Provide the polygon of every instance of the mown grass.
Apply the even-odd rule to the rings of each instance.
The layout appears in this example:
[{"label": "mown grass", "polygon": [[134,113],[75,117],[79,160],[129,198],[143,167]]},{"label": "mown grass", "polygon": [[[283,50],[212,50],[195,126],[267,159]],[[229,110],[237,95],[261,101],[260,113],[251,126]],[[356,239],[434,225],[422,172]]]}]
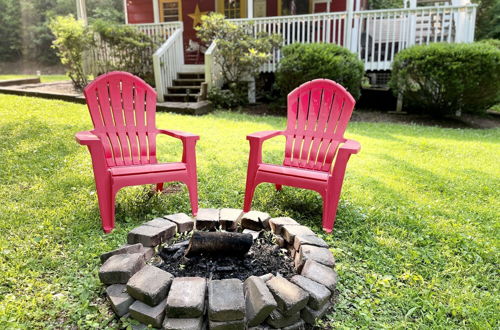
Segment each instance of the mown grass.
[{"label": "mown grass", "polygon": [[[69,80],[69,77],[65,75],[44,75],[40,76],[41,83],[60,81]],[[37,76],[29,75],[0,75],[0,80],[20,79],[25,78],[33,78]]]},{"label": "mown grass", "polygon": [[[500,192],[500,130],[467,130],[378,123],[352,123],[348,128],[347,137],[360,140],[363,151],[351,159],[346,176],[338,217],[333,235],[322,235],[330,245],[335,256],[340,277],[338,302],[333,312],[317,325],[321,328],[471,328],[482,329],[499,327],[498,265]],[[100,254],[124,243],[127,231],[154,216],[176,212],[189,212],[187,192],[168,195],[151,195],[149,187],[126,188],[119,193],[117,201],[117,228],[111,235],[104,235],[101,231],[90,158],[86,149],[76,144],[73,138],[75,132],[92,128],[86,108],[82,105],[24,97],[0,95],[0,279],[0,328],[31,328],[66,327],[91,328],[118,327],[122,324],[112,317],[97,276]],[[202,136],[197,147],[200,207],[242,207],[248,147],[245,135],[254,131],[284,128],[285,118],[252,116],[227,112],[218,112],[202,117],[193,117],[162,113],[157,115],[157,126],[194,132]],[[277,194],[271,185],[265,184],[257,188],[254,208],[278,216],[288,215],[320,232],[321,205],[319,196],[313,192],[288,188]],[[158,150],[161,160],[177,160],[181,154],[180,142],[162,136]],[[278,163],[282,157],[283,139],[266,142],[265,160]]]}]

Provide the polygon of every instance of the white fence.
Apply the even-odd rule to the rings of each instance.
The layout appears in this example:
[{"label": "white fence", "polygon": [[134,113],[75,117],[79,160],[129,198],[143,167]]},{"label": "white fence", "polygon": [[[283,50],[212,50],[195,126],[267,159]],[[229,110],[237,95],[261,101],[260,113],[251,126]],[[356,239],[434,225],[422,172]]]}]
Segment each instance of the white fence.
[{"label": "white fence", "polygon": [[184,57],[183,40],[182,35],[183,31],[182,27],[177,29],[157,51],[153,55],[153,65],[156,88],[158,95],[158,101],[163,102],[164,100],[164,95],[168,93],[168,87],[172,86],[173,80],[177,77],[177,73],[180,71],[184,64]]}]

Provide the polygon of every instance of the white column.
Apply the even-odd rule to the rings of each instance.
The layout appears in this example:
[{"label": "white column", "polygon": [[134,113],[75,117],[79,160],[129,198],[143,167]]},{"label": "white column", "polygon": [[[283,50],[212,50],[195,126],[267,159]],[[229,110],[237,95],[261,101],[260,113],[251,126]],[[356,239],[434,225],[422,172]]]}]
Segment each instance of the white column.
[{"label": "white column", "polygon": [[347,14],[345,20],[346,28],[345,30],[344,47],[352,51],[352,46],[351,44],[352,36],[353,30],[352,32],[353,18],[353,7],[354,3],[352,2],[355,0],[347,0],[346,4],[346,8]]},{"label": "white column", "polygon": [[253,18],[254,14],[254,5],[253,0],[247,0],[247,18]]},{"label": "white column", "polygon": [[127,0],[123,0],[123,6],[124,14],[125,24],[128,24],[128,13],[127,4]]},{"label": "white column", "polygon": [[79,20],[83,20],[85,26],[88,23],[87,18],[86,5],[85,0],[76,0],[77,14],[77,19]]},{"label": "white column", "polygon": [[159,5],[158,0],[152,0],[153,5],[154,19],[154,23],[159,23],[160,21]]}]

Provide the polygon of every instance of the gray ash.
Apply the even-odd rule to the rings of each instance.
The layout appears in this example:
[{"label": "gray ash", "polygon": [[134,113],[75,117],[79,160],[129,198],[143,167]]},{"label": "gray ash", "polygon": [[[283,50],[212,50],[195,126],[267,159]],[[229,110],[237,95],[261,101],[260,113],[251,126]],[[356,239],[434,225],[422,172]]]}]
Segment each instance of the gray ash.
[{"label": "gray ash", "polygon": [[284,277],[288,278],[296,274],[294,268],[293,261],[288,251],[281,249],[273,242],[269,235],[264,235],[265,237],[255,240],[250,250],[243,258],[221,255],[217,256],[211,255],[202,255],[193,256],[188,258],[184,256],[189,240],[181,241],[162,248],[158,254],[164,262],[156,266],[170,273],[176,277],[187,277],[196,276],[214,279],[218,279],[237,278],[244,281],[250,276],[254,275],[258,276],[270,273],[274,274],[279,273]]}]

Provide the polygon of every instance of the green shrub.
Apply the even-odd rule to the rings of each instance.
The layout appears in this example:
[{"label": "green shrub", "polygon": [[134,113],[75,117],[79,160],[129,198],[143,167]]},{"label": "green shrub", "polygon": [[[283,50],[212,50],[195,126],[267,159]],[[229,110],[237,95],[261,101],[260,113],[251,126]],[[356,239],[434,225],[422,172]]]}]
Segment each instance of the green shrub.
[{"label": "green shrub", "polygon": [[208,92],[207,98],[211,102],[215,109],[219,109],[223,110],[234,109],[248,104],[248,87],[246,83],[233,83],[227,88],[223,89],[216,87],[212,87]]},{"label": "green shrub", "polygon": [[420,112],[435,115],[461,114],[463,112],[483,112],[500,101],[500,50],[489,44],[482,42],[470,44],[456,44],[438,43],[411,47],[397,54],[393,63],[392,75],[390,85],[395,94],[402,93],[405,104]]},{"label": "green shrub", "polygon": [[313,79],[324,78],[333,80],[345,87],[356,99],[359,98],[362,78],[364,74],[364,66],[362,61],[357,58],[357,55],[342,47],[332,44],[317,43],[307,44],[302,44],[296,43],[283,48],[283,57],[280,62],[276,75],[276,82],[283,95],[287,95],[291,91],[303,83]]},{"label": "green shrub", "polygon": [[[53,46],[56,50],[62,64],[67,67],[68,74],[77,89],[83,89],[88,83],[87,77],[89,74],[98,75],[117,70],[126,71],[139,76],[151,84],[155,82],[152,71],[152,54],[160,44],[160,40],[155,40],[132,27],[118,24],[95,20],[92,25],[85,27],[81,21],[77,21],[71,14],[67,16],[58,16],[51,20],[49,27],[56,38],[53,42]],[[88,61],[84,66],[84,56]]]},{"label": "green shrub", "polygon": [[217,47],[217,55],[215,58],[216,63],[221,66],[221,72],[225,83],[229,84],[241,82],[257,75],[261,66],[270,60],[272,50],[277,48],[281,45],[282,37],[275,34],[271,35],[264,32],[260,33],[256,36],[253,35],[251,27],[252,23],[238,25],[225,19],[223,15],[218,13],[213,13],[202,17],[202,22],[200,26],[196,27],[197,35],[208,47],[214,41],[216,41]]},{"label": "green shrub", "polygon": [[500,49],[500,40],[498,39],[484,39],[480,41],[479,42],[479,43],[484,44],[490,45],[495,47],[499,49]]},{"label": "green shrub", "polygon": [[[93,33],[94,43],[91,51],[93,55],[94,63],[96,74],[101,74],[112,71],[127,71],[144,79],[150,84],[154,82],[154,77],[152,71],[153,66],[152,61],[152,55],[157,48],[161,45],[161,41],[152,39],[151,37],[130,26],[111,23],[101,20],[95,20],[90,27]],[[106,49],[106,51],[101,50]]]},{"label": "green shrub", "polygon": [[62,63],[67,69],[67,73],[74,85],[78,89],[82,89],[87,85],[88,81],[87,75],[84,71],[83,60],[83,53],[92,45],[92,40],[91,35],[86,27],[84,26],[82,21],[78,21],[71,15],[66,16],[60,16],[56,17],[50,21],[49,26],[56,39],[53,42],[53,46]]}]

